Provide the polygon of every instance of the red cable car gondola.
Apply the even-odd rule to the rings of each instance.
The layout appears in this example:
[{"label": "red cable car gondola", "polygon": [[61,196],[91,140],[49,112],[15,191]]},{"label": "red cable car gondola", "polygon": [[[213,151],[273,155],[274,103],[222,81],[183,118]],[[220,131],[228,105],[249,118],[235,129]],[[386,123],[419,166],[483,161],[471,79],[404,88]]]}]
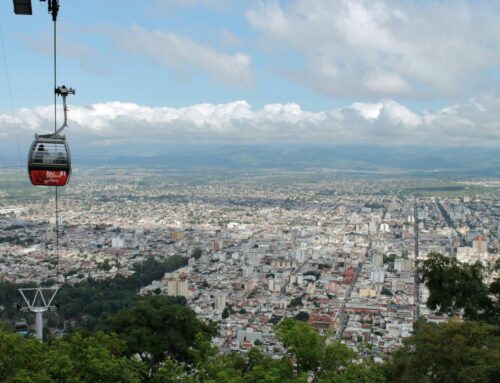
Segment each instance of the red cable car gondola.
[{"label": "red cable car gondola", "polygon": [[69,180],[71,172],[71,158],[68,145],[64,136],[46,135],[36,135],[31,147],[28,162],[29,175],[32,184],[39,186],[65,186]]},{"label": "red cable car gondola", "polygon": [[28,160],[28,171],[31,183],[37,186],[65,186],[69,181],[71,170],[71,159],[69,147],[66,141],[66,137],[59,134],[67,125],[67,111],[66,98],[68,94],[75,94],[74,89],[63,86],[56,88],[55,93],[63,97],[64,120],[63,125],[52,134],[36,135],[30,149]]}]

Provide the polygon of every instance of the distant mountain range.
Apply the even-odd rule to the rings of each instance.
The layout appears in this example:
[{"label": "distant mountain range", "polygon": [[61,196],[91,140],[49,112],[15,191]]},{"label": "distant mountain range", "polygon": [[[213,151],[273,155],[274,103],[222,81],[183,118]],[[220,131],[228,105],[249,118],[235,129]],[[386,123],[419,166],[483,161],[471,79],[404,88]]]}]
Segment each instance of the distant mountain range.
[{"label": "distant mountain range", "polygon": [[391,170],[414,171],[446,171],[481,175],[500,176],[500,149],[482,148],[460,148],[402,147],[388,147],[357,145],[319,146],[269,146],[251,145],[201,146],[180,146],[163,148],[153,147],[148,150],[137,150],[131,147],[120,152],[129,154],[117,154],[107,153],[106,157],[80,152],[75,154],[75,161],[81,164],[94,166],[98,164],[120,166],[159,167],[180,169],[204,167],[234,169],[284,169],[295,170],[321,168],[358,171]]}]

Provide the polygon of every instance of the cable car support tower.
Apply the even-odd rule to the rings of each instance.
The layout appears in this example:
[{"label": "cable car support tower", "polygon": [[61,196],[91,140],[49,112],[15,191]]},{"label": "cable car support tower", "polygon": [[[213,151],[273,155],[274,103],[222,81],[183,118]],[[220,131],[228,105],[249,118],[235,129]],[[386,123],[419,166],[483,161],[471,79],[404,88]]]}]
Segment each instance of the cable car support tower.
[{"label": "cable car support tower", "polygon": [[58,287],[44,288],[39,286],[36,288],[28,288],[18,289],[27,305],[28,309],[35,314],[36,328],[36,337],[41,341],[43,341],[43,313],[49,310],[55,310],[55,306],[51,305],[58,291]]}]

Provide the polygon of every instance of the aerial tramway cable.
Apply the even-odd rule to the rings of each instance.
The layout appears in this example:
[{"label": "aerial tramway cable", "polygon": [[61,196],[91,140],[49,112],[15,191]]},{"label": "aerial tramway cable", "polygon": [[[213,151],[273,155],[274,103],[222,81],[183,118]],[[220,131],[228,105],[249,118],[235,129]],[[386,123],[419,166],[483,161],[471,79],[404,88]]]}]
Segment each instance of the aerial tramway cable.
[{"label": "aerial tramway cable", "polygon": [[[56,25],[58,8],[59,6],[56,1],[57,10],[56,8],[55,13],[55,17],[53,14],[53,50],[54,72],[54,133],[58,132],[57,131],[57,95],[56,91],[57,85],[57,43],[56,34],[57,30]],[[58,187],[56,184],[55,189],[55,219],[56,231],[55,235],[56,239],[56,280],[59,276],[59,231],[58,208]]]}]

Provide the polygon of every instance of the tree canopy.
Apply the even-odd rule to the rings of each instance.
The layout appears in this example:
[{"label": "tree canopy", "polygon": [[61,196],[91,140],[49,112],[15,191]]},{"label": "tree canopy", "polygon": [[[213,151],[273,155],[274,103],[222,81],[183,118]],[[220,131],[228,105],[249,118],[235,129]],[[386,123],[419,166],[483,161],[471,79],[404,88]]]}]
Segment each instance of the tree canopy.
[{"label": "tree canopy", "polygon": [[[403,346],[379,365],[368,358],[363,358],[329,335],[323,336],[306,322],[307,313],[300,312],[296,319],[272,317],[276,337],[286,349],[281,358],[265,355],[258,343],[248,353],[222,353],[209,342],[215,332],[215,324],[207,325],[199,320],[183,298],[160,296],[142,297],[136,294],[138,287],[162,276],[165,271],[183,264],[185,258],[177,258],[168,263],[148,259],[131,280],[119,277],[106,281],[89,281],[74,288],[64,287],[68,290],[65,305],[75,305],[66,309],[65,317],[93,321],[85,331],[81,327],[59,339],[52,338],[43,344],[32,338],[23,338],[0,327],[0,381],[10,383],[78,383],[95,382],[196,383],[200,382],[219,383],[307,383],[460,382],[500,382],[500,327],[498,320],[498,301],[500,286],[498,278],[487,284],[483,282],[489,270],[480,264],[462,265],[454,259],[433,253],[420,267],[422,279],[429,287],[430,295],[428,304],[431,309],[452,314],[463,312],[464,322],[451,321],[445,324],[436,325],[418,321],[415,326],[415,334],[403,340]],[[0,292],[0,298],[9,301],[12,285],[4,285]],[[227,316],[235,311],[226,305]]]},{"label": "tree canopy", "polygon": [[464,318],[470,320],[483,320],[493,323],[500,323],[500,307],[499,302],[500,294],[500,283],[498,278],[489,285],[484,282],[486,275],[489,271],[479,262],[472,264],[461,264],[454,258],[435,253],[431,253],[421,265],[419,270],[422,280],[429,289],[429,296],[426,304],[432,310],[453,315],[463,310]]},{"label": "tree canopy", "polygon": [[33,338],[25,339],[16,334],[8,333],[0,328],[0,381],[6,383],[43,383],[62,382],[81,383],[110,382],[137,383],[142,382],[146,371],[141,364],[132,358],[127,358],[123,353],[125,346],[116,336],[99,332],[90,337],[83,337],[79,334],[75,334],[68,338],[56,340],[49,344],[44,344]]},{"label": "tree canopy", "polygon": [[312,376],[312,382],[384,382],[385,380],[380,369],[367,361],[363,364],[355,364],[356,354],[338,341],[321,335],[309,324],[288,318],[282,321],[275,329],[278,338],[285,346],[289,353],[290,362],[294,361],[296,365],[295,376]]},{"label": "tree canopy", "polygon": [[183,298],[176,298],[164,296],[152,296],[128,308],[123,309],[118,313],[104,318],[102,326],[108,331],[118,334],[126,344],[125,353],[130,356],[139,355],[143,361],[147,361],[152,367],[156,366],[168,356],[182,362],[190,361],[189,347],[193,346],[197,335],[201,335],[210,339],[216,332],[215,327],[206,325],[198,319],[193,311],[178,303],[185,303]]},{"label": "tree canopy", "polygon": [[[43,344],[32,338],[24,338],[0,328],[0,381],[10,383],[52,383],[58,382],[79,383],[96,382],[193,383],[197,382],[220,383],[308,383],[355,383],[472,382],[498,382],[500,377],[500,332],[498,326],[474,321],[454,322],[438,325],[418,321],[414,335],[404,340],[404,345],[381,364],[374,363],[369,359],[359,360],[358,356],[344,345],[334,339],[321,335],[307,323],[290,319],[283,320],[276,328],[278,338],[284,343],[287,351],[282,358],[276,359],[265,354],[257,347],[244,354],[232,353],[221,354],[203,330],[196,333],[197,325],[193,323],[182,330],[189,334],[170,335],[167,329],[160,329],[156,342],[153,333],[144,335],[144,343],[138,342],[137,334],[142,339],[145,329],[138,318],[132,327],[128,327],[125,334],[106,334],[99,331],[89,335],[76,333]],[[149,301],[150,305],[133,308],[148,311],[146,317],[158,314],[154,306],[157,296]],[[170,340],[185,336],[178,351]],[[136,358],[141,353],[155,355],[155,366],[151,365],[152,358]],[[123,316],[133,311],[122,311],[113,319],[123,321]],[[182,305],[170,304],[170,308],[175,307],[186,310]]]},{"label": "tree canopy", "polygon": [[491,325],[474,321],[456,322],[452,321],[446,324],[437,325],[420,321],[416,327],[416,334],[404,340],[404,346],[392,354],[390,360],[386,365],[387,378],[391,382],[411,383],[424,382],[440,382],[444,383],[467,382],[500,382],[500,330],[498,326]]}]

